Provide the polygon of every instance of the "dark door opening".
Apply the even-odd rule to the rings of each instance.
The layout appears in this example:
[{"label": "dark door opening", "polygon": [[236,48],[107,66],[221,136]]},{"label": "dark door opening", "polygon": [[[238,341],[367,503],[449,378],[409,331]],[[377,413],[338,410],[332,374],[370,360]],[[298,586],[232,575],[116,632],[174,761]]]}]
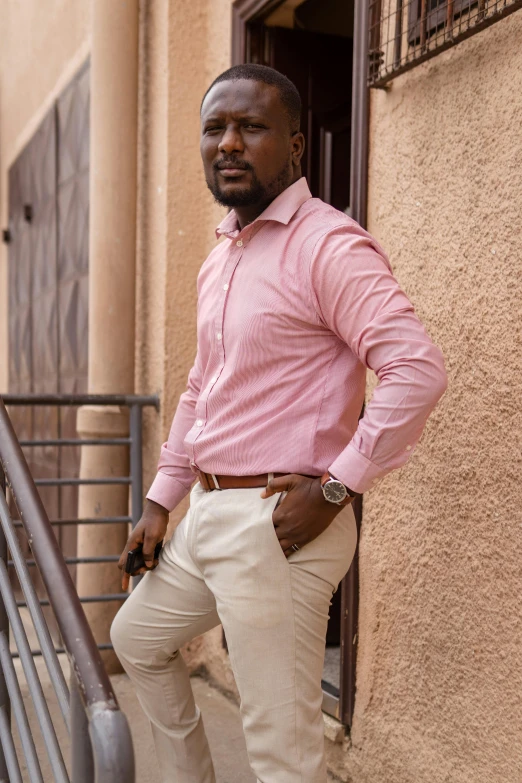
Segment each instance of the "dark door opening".
[{"label": "dark door opening", "polygon": [[[235,63],[250,62],[271,66],[288,76],[297,85],[303,104],[301,126],[306,138],[306,150],[303,162],[303,171],[313,195],[350,214],[353,41],[353,0],[242,0],[235,0],[233,11],[233,59]],[[355,657],[358,599],[357,554],[351,569],[333,598],[328,629],[323,684],[323,709],[351,725],[355,685]],[[354,509],[360,525],[361,503]]]}]

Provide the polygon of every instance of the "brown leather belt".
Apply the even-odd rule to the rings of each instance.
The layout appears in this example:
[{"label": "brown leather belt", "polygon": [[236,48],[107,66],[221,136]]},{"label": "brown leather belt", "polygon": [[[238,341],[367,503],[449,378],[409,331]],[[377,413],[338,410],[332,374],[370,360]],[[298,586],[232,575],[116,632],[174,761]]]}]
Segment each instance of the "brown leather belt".
[{"label": "brown leather belt", "polygon": [[252,488],[265,487],[271,477],[279,477],[287,474],[282,473],[264,474],[253,476],[231,476],[208,474],[198,469],[196,473],[203,488],[206,491],[243,488]]}]

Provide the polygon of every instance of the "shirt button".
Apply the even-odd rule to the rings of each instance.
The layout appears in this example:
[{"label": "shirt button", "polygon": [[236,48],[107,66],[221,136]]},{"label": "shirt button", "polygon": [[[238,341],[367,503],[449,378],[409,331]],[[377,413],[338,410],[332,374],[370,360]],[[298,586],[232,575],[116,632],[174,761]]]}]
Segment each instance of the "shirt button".
[{"label": "shirt button", "polygon": [[412,447],[410,446],[412,445],[407,445],[406,447],[406,451],[410,451]]},{"label": "shirt button", "polygon": [[222,334],[218,332],[216,335],[218,341],[221,341],[222,339]]},{"label": "shirt button", "polygon": [[237,247],[241,247],[243,246],[243,242],[241,239],[237,241],[236,244]]},{"label": "shirt button", "polygon": [[223,287],[223,288],[226,292],[229,288],[229,284],[224,284]]},{"label": "shirt button", "polygon": [[203,424],[203,420],[199,419],[196,421],[196,425],[199,427],[201,427]]}]

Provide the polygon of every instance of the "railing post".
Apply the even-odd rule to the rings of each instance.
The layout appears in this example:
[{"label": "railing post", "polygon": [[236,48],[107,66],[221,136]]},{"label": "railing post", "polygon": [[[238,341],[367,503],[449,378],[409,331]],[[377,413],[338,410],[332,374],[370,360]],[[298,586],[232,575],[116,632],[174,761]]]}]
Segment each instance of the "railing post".
[{"label": "railing post", "polygon": [[70,725],[71,747],[71,783],[94,783],[95,777],[94,760],[87,716],[80,694],[76,677],[72,671],[70,681]]},{"label": "railing post", "polygon": [[142,515],[143,509],[143,486],[142,463],[142,407],[137,404],[131,404],[130,409],[130,436],[131,440],[130,449],[130,464],[131,488],[132,522],[132,527],[135,527]]},{"label": "railing post", "polygon": [[[0,710],[4,711],[5,715],[10,724],[11,716],[10,703],[4,673],[2,667],[0,667]],[[9,624],[6,610],[2,596],[0,594],[0,635],[2,632],[9,641]],[[4,751],[0,744],[0,783],[9,783],[9,776]],[[0,523],[0,557],[4,562],[7,569],[8,551],[6,537],[2,526]],[[0,492],[6,493],[6,479],[2,464],[0,462]]]}]

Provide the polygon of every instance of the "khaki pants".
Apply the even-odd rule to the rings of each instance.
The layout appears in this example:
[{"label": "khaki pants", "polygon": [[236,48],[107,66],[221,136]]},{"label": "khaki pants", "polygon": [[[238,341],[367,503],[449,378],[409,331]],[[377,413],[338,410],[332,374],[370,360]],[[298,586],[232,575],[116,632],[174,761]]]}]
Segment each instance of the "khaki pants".
[{"label": "khaki pants", "polygon": [[197,483],[191,493],[190,510],[162,551],[158,568],[146,575],[117,614],[110,632],[117,655],[135,686],[141,705],[151,721],[162,783],[214,783],[215,776],[201,717],[195,704],[188,673],[178,649],[195,637],[222,623],[225,631],[233,670],[241,699],[241,713],[251,769],[260,783],[326,783],[323,733],[321,680],[329,606],[333,592],[351,564],[356,544],[356,526],[351,506],[343,509],[326,531],[287,560],[280,548],[271,518],[278,498],[260,499],[261,489],[233,489],[206,493]]}]

